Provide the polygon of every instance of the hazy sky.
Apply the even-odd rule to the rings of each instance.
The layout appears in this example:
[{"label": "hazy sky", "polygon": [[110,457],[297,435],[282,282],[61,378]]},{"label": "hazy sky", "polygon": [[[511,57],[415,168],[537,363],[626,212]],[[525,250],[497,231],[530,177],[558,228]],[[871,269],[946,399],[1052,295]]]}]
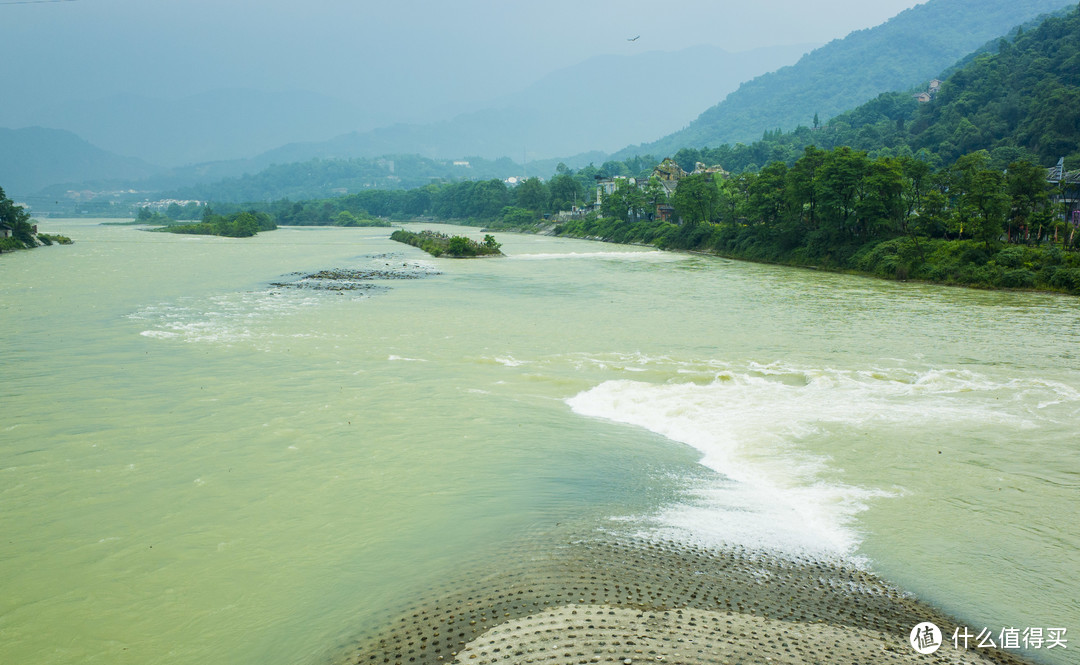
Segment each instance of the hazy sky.
[{"label": "hazy sky", "polygon": [[358,102],[405,108],[449,106],[468,98],[485,99],[520,88],[548,72],[596,55],[679,49],[700,44],[716,44],[734,52],[764,45],[826,42],[858,29],[871,27],[918,3],[914,0],[680,0],[673,2],[626,0],[453,0],[61,0],[53,2],[0,2],[0,75],[5,91],[0,103],[35,106],[65,99],[105,96],[123,92],[176,97],[222,87],[315,91]]}]

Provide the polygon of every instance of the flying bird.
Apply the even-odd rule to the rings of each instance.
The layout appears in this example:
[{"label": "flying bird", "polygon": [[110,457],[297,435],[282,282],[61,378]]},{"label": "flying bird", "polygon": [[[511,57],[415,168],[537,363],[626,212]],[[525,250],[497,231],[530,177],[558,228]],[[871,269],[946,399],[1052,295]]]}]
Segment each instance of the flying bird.
[{"label": "flying bird", "polygon": [[627,41],[633,42],[638,40],[640,37],[640,35],[638,35],[632,38],[628,38]]}]

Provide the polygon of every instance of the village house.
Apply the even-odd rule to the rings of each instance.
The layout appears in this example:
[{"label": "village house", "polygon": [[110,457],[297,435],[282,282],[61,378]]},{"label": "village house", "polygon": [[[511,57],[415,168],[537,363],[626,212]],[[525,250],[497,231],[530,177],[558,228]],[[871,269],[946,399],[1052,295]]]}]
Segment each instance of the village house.
[{"label": "village house", "polygon": [[914,94],[913,97],[920,103],[926,103],[931,101],[939,92],[943,81],[934,78],[929,84],[926,91]]},{"label": "village house", "polygon": [[624,181],[628,181],[631,186],[638,186],[637,179],[624,176],[605,177],[603,176],[595,176],[596,184],[596,195],[595,206],[601,205],[603,197],[610,195],[617,189],[619,182]]},{"label": "village house", "polygon": [[[707,166],[701,162],[696,162],[694,172],[688,173],[673,159],[669,157],[656,166],[648,179],[642,179],[623,176],[606,177],[596,175],[596,202],[589,208],[593,211],[598,211],[604,198],[616,190],[620,182],[627,182],[632,186],[644,188],[654,181],[660,184],[668,201],[673,197],[681,180],[692,175],[703,175],[710,179],[718,175],[724,179],[731,175],[719,165]],[[668,203],[657,202],[654,212],[647,215],[648,220],[660,219],[664,221],[680,223],[675,208]],[[567,213],[560,213],[559,218],[577,218],[587,213],[588,209]]]},{"label": "village house", "polygon": [[12,228],[8,225],[6,223],[0,222],[0,239],[7,238],[11,237],[12,233]]}]

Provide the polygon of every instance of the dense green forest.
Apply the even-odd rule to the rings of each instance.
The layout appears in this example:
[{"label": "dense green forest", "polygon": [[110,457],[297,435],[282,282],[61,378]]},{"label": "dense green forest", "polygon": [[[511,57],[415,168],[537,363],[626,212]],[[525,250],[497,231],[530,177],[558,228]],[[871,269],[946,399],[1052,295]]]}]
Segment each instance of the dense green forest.
[{"label": "dense green forest", "polygon": [[614,156],[618,159],[633,154],[670,154],[682,147],[696,147],[751,141],[767,129],[781,128],[786,131],[811,124],[815,115],[826,120],[886,91],[907,90],[938,76],[954,63],[990,40],[1044,13],[1062,9],[1070,3],[1060,0],[932,0],[901,13],[881,26],[852,33],[803,57],[798,63],[748,81],[720,103],[704,112],[684,129],[655,142],[625,149]]}]

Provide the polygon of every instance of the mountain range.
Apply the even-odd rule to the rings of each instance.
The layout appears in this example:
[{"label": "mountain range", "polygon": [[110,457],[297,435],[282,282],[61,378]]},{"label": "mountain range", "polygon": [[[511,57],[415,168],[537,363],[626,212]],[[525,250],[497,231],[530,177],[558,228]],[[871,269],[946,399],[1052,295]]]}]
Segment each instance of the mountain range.
[{"label": "mountain range", "polygon": [[[350,158],[413,153],[429,158],[452,159],[468,156],[540,159],[575,153],[596,145],[609,152],[642,135],[662,135],[683,125],[702,108],[751,77],[799,59],[813,45],[787,45],[734,53],[710,46],[626,56],[602,56],[556,71],[510,95],[490,101],[485,108],[428,124],[385,124],[389,119],[379,114],[377,91],[372,92],[372,104],[362,110],[333,98],[302,92],[270,93],[248,90],[220,90],[174,100],[135,96],[118,96],[53,106],[24,113],[23,121],[39,126],[33,131],[6,135],[24,145],[33,138],[44,140],[39,155],[21,150],[22,167],[0,163],[0,180],[13,192],[25,195],[55,184],[131,180],[130,154],[142,162],[138,173],[155,176],[139,189],[167,189],[256,172],[273,165],[323,158]],[[100,148],[101,160],[82,159],[78,150],[68,168],[52,171],[61,147],[77,142],[72,136],[43,132],[42,127],[69,132]]]},{"label": "mountain range", "polygon": [[[160,191],[258,172],[268,167],[309,160],[371,158],[389,154],[414,154],[431,159],[522,157],[527,162],[548,157],[547,168],[561,157],[569,164],[606,159],[605,152],[652,135],[661,138],[620,150],[611,159],[624,159],[635,154],[670,155],[682,147],[752,141],[771,129],[809,125],[818,114],[823,121],[885,91],[920,87],[987,41],[1044,12],[1063,7],[1062,0],[929,0],[872,29],[858,31],[812,51],[805,45],[732,53],[713,47],[596,58],[553,73],[509,96],[489,102],[485,108],[428,124],[390,124],[320,140],[298,140],[244,159],[222,160],[169,168],[151,165],[153,160],[121,157],[67,133],[40,129],[0,130],[0,152],[19,156],[19,161],[0,160],[0,180],[11,193],[24,196],[50,185],[90,181]],[[386,119],[332,100],[299,94],[220,91],[190,98],[178,105],[140,98],[89,104],[80,131],[145,154],[171,155],[173,163],[183,156],[240,151],[271,142],[284,131],[313,133],[311,117],[326,135],[348,124],[372,127]],[[73,128],[78,108],[41,110],[40,118],[67,119]],[[687,122],[699,109],[723,98],[691,122]]]},{"label": "mountain range", "polygon": [[362,128],[371,129],[393,119],[378,113],[376,105],[361,108],[330,96],[300,91],[270,92],[248,89],[218,89],[195,95],[173,98],[128,94],[73,101],[23,110],[7,109],[6,124],[15,127],[37,126],[70,131],[93,144],[114,153],[133,156],[163,168],[256,155],[291,141],[311,141]]},{"label": "mountain range", "polygon": [[634,154],[668,155],[683,147],[700,147],[751,141],[761,138],[765,131],[793,129],[798,126],[811,126],[816,115],[821,122],[886,92],[921,87],[989,40],[1005,34],[1011,29],[1042,14],[1076,4],[1056,0],[931,0],[900,13],[880,26],[851,33],[804,56],[797,63],[746,82],[719,103],[706,110],[685,128],[657,140],[629,147],[613,155],[618,160]]}]

